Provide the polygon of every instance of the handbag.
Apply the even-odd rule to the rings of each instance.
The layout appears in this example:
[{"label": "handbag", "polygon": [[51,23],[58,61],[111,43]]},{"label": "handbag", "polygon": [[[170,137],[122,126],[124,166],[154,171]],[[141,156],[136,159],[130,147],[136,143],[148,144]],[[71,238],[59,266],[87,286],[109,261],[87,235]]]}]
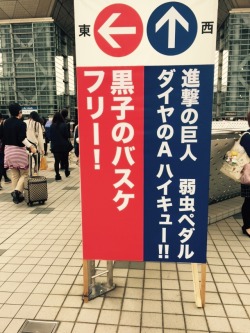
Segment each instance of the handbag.
[{"label": "handbag", "polygon": [[241,184],[250,185],[250,163],[246,163],[241,171],[241,173],[240,182]]},{"label": "handbag", "polygon": [[47,170],[48,166],[46,157],[43,155],[42,156],[40,162],[40,170]]},{"label": "handbag", "polygon": [[248,134],[250,134],[249,132],[244,132],[246,133],[243,133],[240,139],[235,142],[231,150],[226,153],[222,166],[220,170],[223,174],[237,182],[241,182],[241,172],[243,168],[246,164],[250,163],[250,159],[245,150],[240,144],[240,141],[243,135]]},{"label": "handbag", "polygon": [[70,140],[66,141],[68,142],[68,152],[72,151],[74,147],[73,146]]}]

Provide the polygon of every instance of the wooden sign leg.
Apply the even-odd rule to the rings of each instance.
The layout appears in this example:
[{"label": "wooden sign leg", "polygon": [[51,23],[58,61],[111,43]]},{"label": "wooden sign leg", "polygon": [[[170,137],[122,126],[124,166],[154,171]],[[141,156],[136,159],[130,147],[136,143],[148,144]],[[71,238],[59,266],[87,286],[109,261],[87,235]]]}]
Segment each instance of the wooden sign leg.
[{"label": "wooden sign leg", "polygon": [[195,302],[197,307],[202,307],[201,297],[200,292],[199,278],[198,269],[198,264],[194,263],[191,264],[192,269],[193,283],[194,288],[194,292]]},{"label": "wooden sign leg", "polygon": [[205,300],[206,284],[206,264],[201,264],[201,297],[202,307],[206,306],[205,305]]},{"label": "wooden sign leg", "polygon": [[198,265],[197,263],[193,263],[191,264],[192,270],[193,280],[194,290],[195,302],[197,307],[204,307],[205,305],[205,295],[206,277],[206,264],[201,264],[201,285],[199,279]]}]

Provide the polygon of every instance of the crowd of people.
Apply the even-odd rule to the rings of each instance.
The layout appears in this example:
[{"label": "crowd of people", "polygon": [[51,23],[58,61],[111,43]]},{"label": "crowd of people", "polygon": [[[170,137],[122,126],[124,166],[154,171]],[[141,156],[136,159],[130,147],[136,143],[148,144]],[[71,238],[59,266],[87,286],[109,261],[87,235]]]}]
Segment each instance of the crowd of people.
[{"label": "crowd of people", "polygon": [[[24,180],[28,175],[32,159],[28,158],[32,154],[34,161],[34,167],[33,176],[38,173],[40,166],[40,157],[48,154],[48,144],[50,144],[50,149],[54,157],[54,161],[55,181],[63,180],[59,171],[64,169],[65,177],[70,177],[69,162],[69,153],[73,148],[77,161],[77,165],[79,162],[79,148],[78,125],[75,126],[73,138],[73,146],[71,143],[70,136],[70,123],[68,119],[68,110],[65,108],[59,112],[55,112],[48,120],[40,116],[36,111],[32,111],[27,120],[23,120],[22,107],[17,103],[10,103],[9,108],[10,116],[5,120],[1,113],[0,115],[0,190],[2,190],[2,177],[5,183],[12,183],[12,190],[11,194],[13,202],[17,204],[24,200]],[[243,233],[250,237],[250,185],[241,184],[241,195],[244,199],[241,212],[242,213],[243,223],[242,229]],[[250,158],[250,136],[247,135],[242,138],[241,143]],[[250,127],[250,111],[247,116],[248,123]],[[8,169],[11,177],[9,178],[7,174]]]},{"label": "crowd of people", "polygon": [[[15,103],[10,103],[9,108],[10,115],[6,120],[0,113],[0,190],[2,190],[2,177],[5,183],[12,183],[12,189],[11,196],[14,203],[18,204],[24,200],[24,179],[29,176],[29,170],[32,170],[33,176],[37,175],[40,168],[40,162],[41,156],[46,156],[48,153],[48,144],[50,144],[50,150],[54,157],[54,161],[55,181],[60,181],[62,178],[59,171],[64,169],[65,177],[70,177],[69,162],[69,153],[74,147],[76,151],[77,160],[79,156],[78,138],[74,137],[74,146],[71,144],[70,125],[68,118],[68,111],[66,108],[54,113],[53,117],[48,119],[39,116],[36,111],[32,111],[29,115],[28,119],[24,120],[21,104]],[[34,161],[34,167],[31,168],[32,161]],[[7,170],[9,170],[10,178],[7,175]],[[75,130],[74,136],[77,134]]]}]

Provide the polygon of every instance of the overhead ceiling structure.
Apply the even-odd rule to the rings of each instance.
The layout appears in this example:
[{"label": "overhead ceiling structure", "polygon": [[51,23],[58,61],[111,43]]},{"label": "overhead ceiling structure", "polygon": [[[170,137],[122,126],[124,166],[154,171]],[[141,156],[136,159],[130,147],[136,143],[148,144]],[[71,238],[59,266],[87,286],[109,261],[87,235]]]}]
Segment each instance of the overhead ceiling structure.
[{"label": "overhead ceiling structure", "polygon": [[73,0],[0,0],[0,20],[19,19],[26,19],[52,17],[55,21],[70,37],[74,38],[74,19]]},{"label": "overhead ceiling structure", "polygon": [[219,28],[223,23],[229,14],[230,11],[235,8],[250,8],[250,0],[219,0],[218,17],[218,22],[217,27]]},{"label": "overhead ceiling structure", "polygon": [[[70,36],[74,39],[74,19],[73,0],[0,0],[0,20],[41,18],[46,17],[52,17],[59,26]],[[219,0],[218,19],[218,28],[220,27],[228,15],[230,10],[237,8],[250,8],[250,0]]]}]

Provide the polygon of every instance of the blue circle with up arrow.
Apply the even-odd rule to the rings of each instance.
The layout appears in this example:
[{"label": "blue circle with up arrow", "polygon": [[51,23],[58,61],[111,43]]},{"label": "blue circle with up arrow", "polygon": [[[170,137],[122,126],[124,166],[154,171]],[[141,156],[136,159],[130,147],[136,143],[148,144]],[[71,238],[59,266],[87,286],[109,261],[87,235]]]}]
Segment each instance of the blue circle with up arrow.
[{"label": "blue circle with up arrow", "polygon": [[178,2],[168,2],[157,7],[151,15],[148,22],[147,27],[147,33],[149,41],[155,50],[162,54],[171,56],[176,55],[182,53],[188,49],[193,43],[196,37],[197,33],[197,21],[195,16],[193,12],[190,8],[183,4]]}]

